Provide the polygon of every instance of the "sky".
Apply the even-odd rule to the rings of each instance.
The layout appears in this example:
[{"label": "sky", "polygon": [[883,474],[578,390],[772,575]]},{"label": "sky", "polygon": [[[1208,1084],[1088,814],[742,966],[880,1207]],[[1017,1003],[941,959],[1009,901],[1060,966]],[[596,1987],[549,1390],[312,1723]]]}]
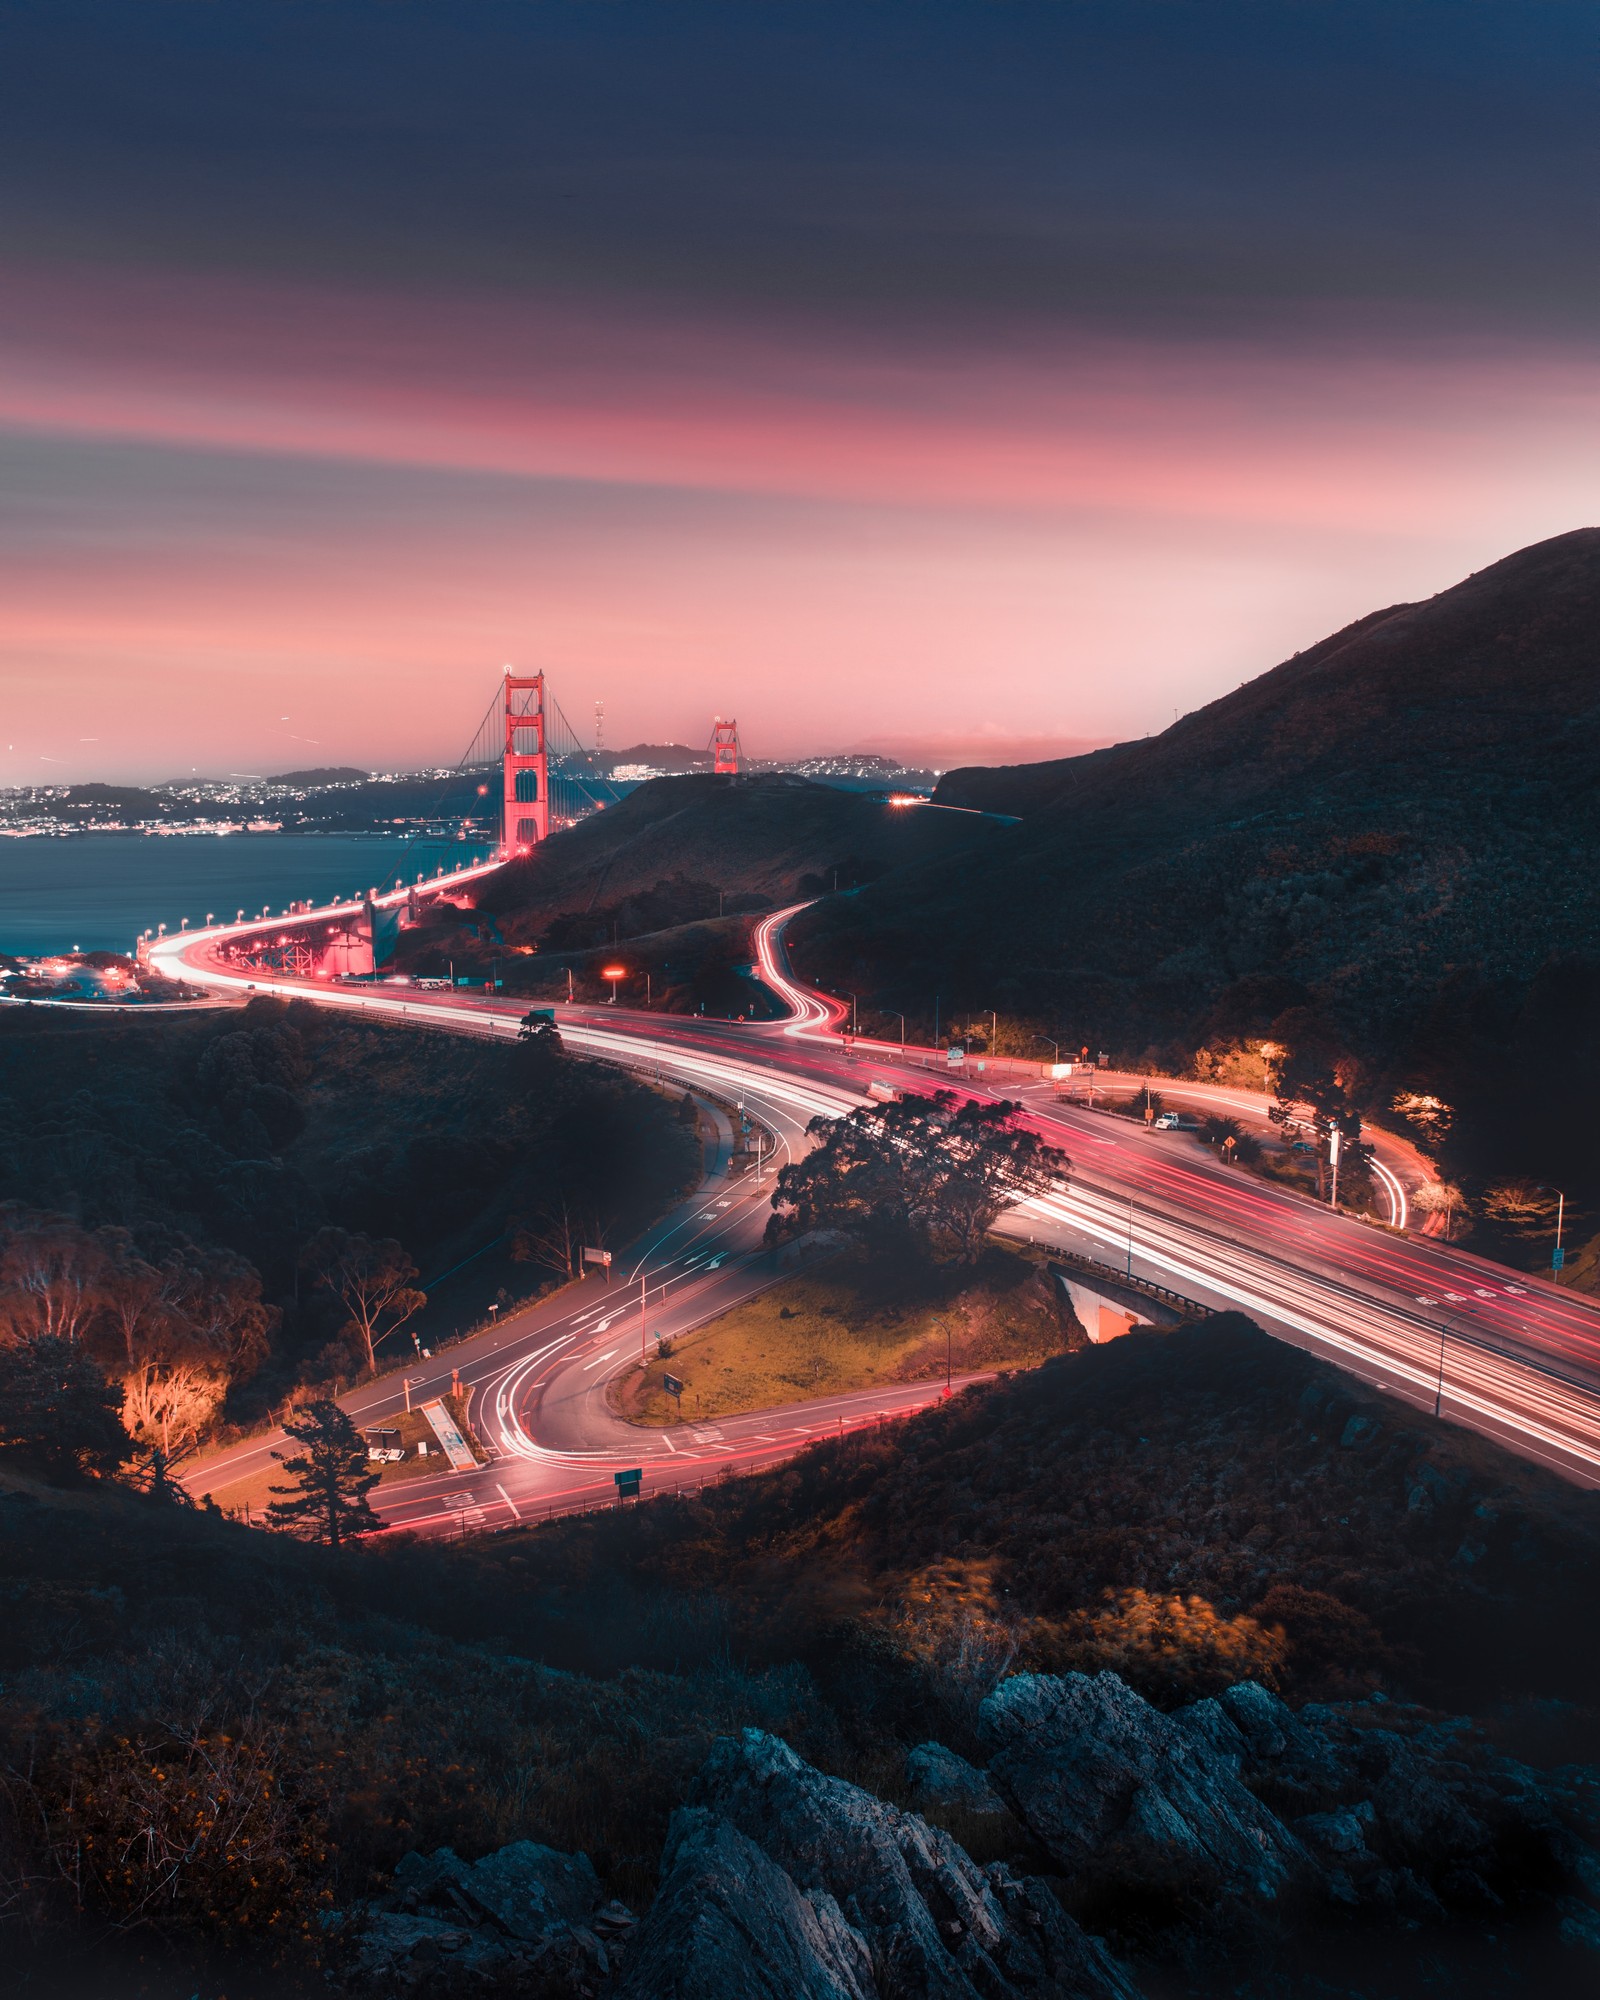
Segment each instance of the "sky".
[{"label": "sky", "polygon": [[0,784],[456,761],[507,664],[542,669],[580,736],[604,701],[606,742],[704,741],[720,712],[758,757],[883,746],[938,763],[1035,755],[1151,732],[1381,604],[1427,596],[1524,544],[1600,519],[1600,13],[1588,4],[1303,4],[700,0],[117,0],[0,0]]}]

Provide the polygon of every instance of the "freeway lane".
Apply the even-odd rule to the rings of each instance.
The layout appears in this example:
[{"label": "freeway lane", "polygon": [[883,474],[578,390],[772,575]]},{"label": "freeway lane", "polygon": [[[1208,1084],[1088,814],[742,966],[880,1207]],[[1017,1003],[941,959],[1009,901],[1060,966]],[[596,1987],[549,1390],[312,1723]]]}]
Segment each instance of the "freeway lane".
[{"label": "freeway lane", "polygon": [[[935,1080],[972,1096],[1019,1095],[1028,1120],[1075,1160],[1071,1188],[1012,1217],[1009,1226],[1046,1242],[1088,1248],[1113,1262],[1131,1255],[1133,1269],[1214,1305],[1238,1304],[1270,1329],[1397,1393],[1486,1431],[1585,1482],[1600,1483],[1600,1315],[1592,1302],[1435,1241],[1372,1227],[1226,1166],[1182,1135],[1157,1133],[1055,1097],[1040,1085],[930,1074],[931,1052],[840,1041],[841,1004],[800,986],[783,960],[782,911],[756,928],[763,978],[791,1007],[787,1021],[743,1026],[603,1007],[559,1008],[562,1032],[572,1047],[745,1103],[793,1147],[807,1118],[862,1101],[873,1075],[924,1090]],[[212,945],[241,927],[163,944],[189,981],[237,992],[250,985],[464,1032],[513,1034],[519,1017],[506,1003],[388,988],[351,988],[237,976],[217,960]],[[551,1396],[543,1377],[552,1420],[569,1399]]]}]

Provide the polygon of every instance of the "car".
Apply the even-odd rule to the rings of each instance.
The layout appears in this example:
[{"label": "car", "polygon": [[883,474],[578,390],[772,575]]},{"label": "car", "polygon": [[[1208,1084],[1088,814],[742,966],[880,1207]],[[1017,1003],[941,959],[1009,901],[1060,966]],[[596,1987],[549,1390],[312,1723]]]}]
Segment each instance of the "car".
[{"label": "car", "polygon": [[1198,1127],[1195,1121],[1176,1112],[1163,1112],[1153,1122],[1153,1129],[1161,1131],[1196,1131]]}]

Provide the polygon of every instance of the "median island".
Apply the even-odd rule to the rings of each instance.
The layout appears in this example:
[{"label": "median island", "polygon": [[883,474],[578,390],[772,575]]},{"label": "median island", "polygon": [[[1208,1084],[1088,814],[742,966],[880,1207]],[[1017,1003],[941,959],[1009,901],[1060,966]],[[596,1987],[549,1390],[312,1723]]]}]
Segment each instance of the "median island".
[{"label": "median island", "polygon": [[[1066,1349],[1067,1338],[1040,1261],[1022,1250],[991,1243],[975,1266],[940,1266],[847,1250],[821,1268],[793,1277],[672,1342],[649,1365],[618,1378],[610,1392],[618,1414],[640,1425],[658,1428],[816,1400],[829,1394],[934,1379],[949,1365],[955,1375],[1030,1367]],[[681,1395],[668,1392],[672,1380],[682,1384]]]}]

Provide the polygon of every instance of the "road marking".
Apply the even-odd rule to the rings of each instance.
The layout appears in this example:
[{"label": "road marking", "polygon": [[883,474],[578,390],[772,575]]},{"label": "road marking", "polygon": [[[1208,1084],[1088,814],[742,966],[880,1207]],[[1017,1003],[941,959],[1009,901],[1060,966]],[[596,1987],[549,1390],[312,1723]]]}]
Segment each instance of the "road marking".
[{"label": "road marking", "polygon": [[691,1435],[695,1442],[704,1444],[718,1441],[723,1438],[723,1433],[720,1429],[713,1427],[699,1429],[691,1428]]},{"label": "road marking", "polygon": [[619,1348],[600,1353],[591,1360],[583,1365],[583,1372],[587,1372],[622,1353],[623,1349]]},{"label": "road marking", "polygon": [[497,1482],[497,1489],[515,1518],[520,1521],[522,1517],[520,1511],[503,1485]]}]

